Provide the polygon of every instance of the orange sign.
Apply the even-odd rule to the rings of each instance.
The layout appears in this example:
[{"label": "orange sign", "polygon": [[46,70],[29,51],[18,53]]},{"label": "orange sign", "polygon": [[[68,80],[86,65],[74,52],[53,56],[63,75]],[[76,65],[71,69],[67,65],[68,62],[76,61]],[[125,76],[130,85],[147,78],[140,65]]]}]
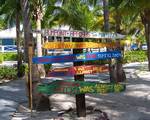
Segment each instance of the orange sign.
[{"label": "orange sign", "polygon": [[44,44],[43,47],[43,48],[48,49],[75,49],[90,48],[101,48],[105,47],[110,48],[116,48],[117,47],[116,43],[103,43],[89,42],[48,42]]}]

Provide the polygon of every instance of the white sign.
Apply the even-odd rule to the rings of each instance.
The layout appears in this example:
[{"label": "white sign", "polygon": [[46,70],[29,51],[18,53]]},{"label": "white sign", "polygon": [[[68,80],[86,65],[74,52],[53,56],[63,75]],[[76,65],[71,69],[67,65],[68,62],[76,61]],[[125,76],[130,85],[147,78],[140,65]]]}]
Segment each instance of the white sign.
[{"label": "white sign", "polygon": [[43,34],[43,36],[51,36],[64,37],[68,37],[83,38],[100,38],[115,39],[121,39],[125,37],[125,35],[122,35],[117,33],[113,33],[99,32],[87,32],[83,31],[71,30],[73,31],[65,30],[61,30],[49,29],[45,29],[41,31],[36,31],[34,32],[39,32]]}]

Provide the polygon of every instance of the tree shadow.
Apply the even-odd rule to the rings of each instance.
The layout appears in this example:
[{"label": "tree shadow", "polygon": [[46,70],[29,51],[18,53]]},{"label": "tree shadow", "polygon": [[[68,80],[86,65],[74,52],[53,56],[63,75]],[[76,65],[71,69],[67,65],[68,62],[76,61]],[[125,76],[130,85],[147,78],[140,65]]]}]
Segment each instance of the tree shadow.
[{"label": "tree shadow", "polygon": [[[96,107],[105,111],[109,114],[109,118],[112,120],[150,120],[150,101],[149,103],[150,97],[150,79],[142,78],[141,78],[135,73],[130,73],[130,71],[127,71],[126,74],[128,74],[126,83],[127,83],[126,87],[126,91],[122,93],[113,93],[105,95],[95,94],[89,94],[86,96],[86,100],[97,103],[96,104]],[[135,67],[135,69],[140,69],[137,67]],[[132,70],[132,67],[131,68]]]}]

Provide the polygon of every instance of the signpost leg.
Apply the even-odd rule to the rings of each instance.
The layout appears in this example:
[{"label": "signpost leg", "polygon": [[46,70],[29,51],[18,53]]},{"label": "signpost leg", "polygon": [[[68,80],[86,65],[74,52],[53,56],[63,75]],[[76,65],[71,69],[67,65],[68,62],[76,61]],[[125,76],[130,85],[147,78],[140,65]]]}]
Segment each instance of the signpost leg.
[{"label": "signpost leg", "polygon": [[[86,115],[86,111],[85,98],[85,94],[78,94],[80,95],[76,95],[76,102],[77,116],[80,117],[85,117]],[[80,81],[84,81],[84,75],[75,75],[74,77],[75,81],[79,80]],[[74,49],[73,52],[73,54],[83,53],[83,49]],[[74,62],[74,66],[79,66],[84,64],[84,62]],[[79,42],[83,42],[83,39],[79,38],[77,39],[73,38],[73,43],[74,41]]]},{"label": "signpost leg", "polygon": [[[77,94],[76,97],[76,102],[77,116],[80,117],[85,117],[86,115],[86,111],[85,98],[85,94]],[[84,75],[76,75],[75,77],[75,81],[76,80],[84,81]]]}]

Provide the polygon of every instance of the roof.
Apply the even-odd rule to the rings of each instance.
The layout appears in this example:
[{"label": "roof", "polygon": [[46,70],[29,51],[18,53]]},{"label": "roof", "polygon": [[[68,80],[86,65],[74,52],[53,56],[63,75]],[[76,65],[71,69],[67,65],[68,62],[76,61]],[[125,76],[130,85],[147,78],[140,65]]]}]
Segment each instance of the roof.
[{"label": "roof", "polygon": [[[11,27],[13,28],[10,28],[3,30],[0,31],[0,39],[16,39],[16,27]],[[20,25],[21,31],[23,29],[23,25]],[[36,37],[36,35],[34,32],[33,37]],[[23,38],[23,33],[22,36]]]},{"label": "roof", "polygon": [[14,28],[10,28],[5,30],[1,30],[0,33],[0,39],[6,39],[10,38],[15,39],[16,37],[16,27],[12,27]]}]

